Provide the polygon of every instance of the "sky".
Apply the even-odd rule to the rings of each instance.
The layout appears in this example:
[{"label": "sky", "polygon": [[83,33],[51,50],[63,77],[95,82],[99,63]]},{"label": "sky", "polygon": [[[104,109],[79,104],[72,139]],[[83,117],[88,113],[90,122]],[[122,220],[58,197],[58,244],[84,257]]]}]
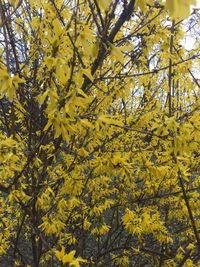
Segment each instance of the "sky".
[{"label": "sky", "polygon": [[196,7],[199,8],[200,8],[200,0],[196,0]]}]

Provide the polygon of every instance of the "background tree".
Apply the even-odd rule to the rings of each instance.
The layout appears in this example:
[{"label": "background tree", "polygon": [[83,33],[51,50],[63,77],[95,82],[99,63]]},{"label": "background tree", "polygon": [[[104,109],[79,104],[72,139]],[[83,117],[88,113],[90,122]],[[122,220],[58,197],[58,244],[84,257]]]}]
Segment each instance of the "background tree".
[{"label": "background tree", "polygon": [[[165,7],[161,1],[107,0],[55,0],[15,1],[0,1],[1,22],[0,103],[0,161],[0,215],[0,255],[1,266],[168,266],[198,266],[200,262],[200,242],[199,231],[200,227],[199,154],[200,123],[199,118],[199,31],[199,14],[196,8],[186,22],[182,20],[189,15],[191,1],[166,1]],[[190,42],[197,41],[188,48],[183,41],[187,37]]]}]

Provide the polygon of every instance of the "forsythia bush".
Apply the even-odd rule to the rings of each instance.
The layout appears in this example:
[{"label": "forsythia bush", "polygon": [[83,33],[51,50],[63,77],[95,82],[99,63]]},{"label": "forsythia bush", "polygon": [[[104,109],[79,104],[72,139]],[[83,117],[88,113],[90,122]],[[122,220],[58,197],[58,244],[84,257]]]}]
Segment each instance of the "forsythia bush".
[{"label": "forsythia bush", "polygon": [[1,22],[0,55],[0,256],[0,266],[89,266],[183,266],[187,267],[200,266],[200,121],[199,45],[200,35],[198,30],[200,14],[195,8],[190,16],[191,7],[196,1],[180,0],[170,1],[116,0],[1,0],[0,5]]}]

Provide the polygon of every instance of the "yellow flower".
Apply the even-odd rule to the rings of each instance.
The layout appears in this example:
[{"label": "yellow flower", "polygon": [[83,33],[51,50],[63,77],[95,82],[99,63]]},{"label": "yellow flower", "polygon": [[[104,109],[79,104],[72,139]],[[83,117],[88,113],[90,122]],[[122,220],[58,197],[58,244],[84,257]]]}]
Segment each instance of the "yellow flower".
[{"label": "yellow flower", "polygon": [[72,251],[67,254],[65,254],[65,251],[63,245],[61,251],[56,251],[56,253],[55,253],[57,258],[61,261],[62,261],[63,264],[67,263],[71,263],[73,260],[74,256],[76,252],[75,250]]},{"label": "yellow flower", "polygon": [[75,250],[72,251],[66,254],[65,255],[65,250],[63,246],[62,245],[61,251],[56,251],[55,254],[58,259],[64,264],[69,264],[69,266],[78,267],[80,266],[79,262],[85,262],[87,261],[81,258],[82,257],[74,258],[74,256],[76,252]]}]

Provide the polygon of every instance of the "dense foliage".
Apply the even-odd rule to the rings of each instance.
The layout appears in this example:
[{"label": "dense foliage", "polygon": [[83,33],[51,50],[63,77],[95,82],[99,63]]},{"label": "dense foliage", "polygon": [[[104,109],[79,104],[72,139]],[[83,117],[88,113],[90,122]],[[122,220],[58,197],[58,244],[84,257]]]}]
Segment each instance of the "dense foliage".
[{"label": "dense foliage", "polygon": [[1,0],[0,5],[1,22],[0,35],[1,58],[0,66],[0,266],[140,266],[200,266],[200,153],[200,84],[198,79],[200,54],[198,29],[200,16],[198,9],[194,9],[190,17],[190,6],[194,1],[182,0],[168,1],[124,0]]}]

